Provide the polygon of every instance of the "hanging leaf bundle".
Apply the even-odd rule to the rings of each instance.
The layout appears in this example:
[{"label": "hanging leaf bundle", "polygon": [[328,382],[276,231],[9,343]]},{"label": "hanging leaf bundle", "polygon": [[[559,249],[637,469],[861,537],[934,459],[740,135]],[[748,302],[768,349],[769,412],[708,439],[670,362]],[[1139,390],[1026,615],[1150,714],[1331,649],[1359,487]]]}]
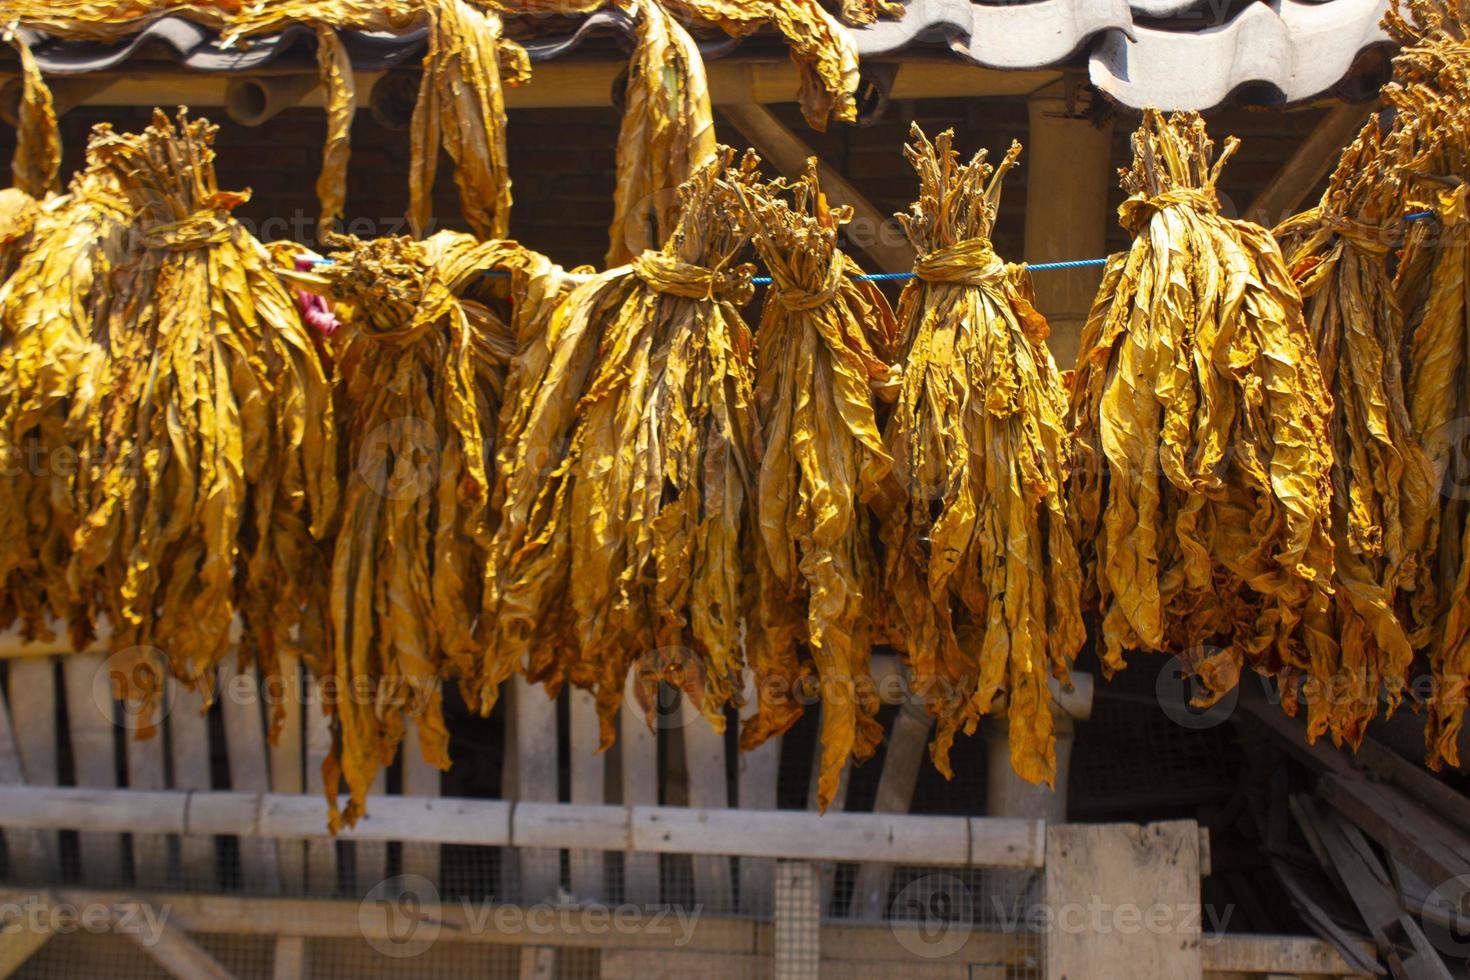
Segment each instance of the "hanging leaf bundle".
[{"label": "hanging leaf bundle", "polygon": [[1393,249],[1402,237],[1406,195],[1400,171],[1407,146],[1402,129],[1385,138],[1375,116],[1345,152],[1320,204],[1275,231],[1305,300],[1306,321],[1332,402],[1332,524],[1335,573],[1329,632],[1341,645],[1330,727],[1356,748],[1384,696],[1390,711],[1400,703],[1414,658],[1406,606],[1420,585],[1429,511],[1436,506],[1428,461],[1412,431],[1400,358],[1404,343],[1404,322],[1394,294],[1390,264]]},{"label": "hanging leaf bundle", "polygon": [[1122,176],[1129,197],[1119,215],[1135,239],[1130,251],[1113,259],[1083,336],[1072,407],[1079,457],[1072,498],[1092,594],[1103,612],[1101,657],[1107,671],[1121,670],[1126,649],[1177,654],[1201,679],[1205,704],[1233,689],[1245,664],[1280,681],[1285,710],[1297,710],[1297,682],[1304,677],[1318,687],[1308,699],[1311,738],[1329,729],[1329,687],[1339,658],[1326,624],[1332,588],[1330,401],[1302,315],[1301,302],[1275,241],[1260,227],[1220,216],[1214,189],[1223,164],[1238,144],[1230,140],[1218,160],[1197,114],[1179,114],[1168,120],[1151,110],[1133,139],[1134,163]]},{"label": "hanging leaf bundle", "polygon": [[905,11],[904,4],[892,0],[840,0],[840,14],[842,22],[850,26],[859,27],[873,24],[881,17],[902,17]]},{"label": "hanging leaf bundle", "polygon": [[802,713],[804,688],[814,676],[822,697],[821,762],[817,802],[823,810],[832,801],[846,762],[870,757],[883,737],[870,668],[870,646],[885,620],[868,506],[892,467],[875,418],[874,390],[890,393],[898,377],[886,358],[896,339],[896,323],[885,299],[871,282],[857,280],[859,266],[837,247],[839,230],[852,217],[849,207],[829,208],[812,166],[799,182],[738,189],[757,251],[773,278],[757,333],[757,402],[764,448],[753,503],[758,591],[747,650],[758,688],[759,709],[742,730],[742,747],[749,749],[790,727]]},{"label": "hanging leaf bundle", "polygon": [[949,750],[957,731],[971,732],[1004,693],[1013,768],[1030,782],[1052,781],[1056,770],[1049,677],[1065,680],[1084,635],[1079,599],[1080,567],[1071,528],[1063,510],[1069,447],[1066,391],[1046,344],[1048,328],[989,241],[1000,203],[1002,181],[1021,153],[1016,143],[998,167],[991,167],[983,150],[961,164],[949,130],[931,144],[915,124],[905,155],[920,177],[920,196],[909,213],[898,216],[920,257],[897,309],[903,340],[902,375],[896,404],[884,434],[899,498],[883,520],[886,577],[914,684],[939,722],[932,753],[939,771],[950,777]]},{"label": "hanging leaf bundle", "polygon": [[78,429],[92,414],[103,351],[94,338],[104,335],[112,298],[111,276],[124,257],[131,211],[114,178],[89,156],[88,166],[75,177],[67,195],[50,199],[42,206],[24,205],[13,216],[13,272],[0,288],[0,626],[19,621],[23,636],[31,640],[49,638],[48,619],[68,624],[73,644],[81,646],[93,637],[91,599],[69,582],[67,573],[79,520],[74,481],[97,460],[78,454]]},{"label": "hanging leaf bundle", "polygon": [[612,743],[627,674],[638,667],[644,697],[662,679],[683,688],[718,731],[724,728],[723,710],[739,686],[747,505],[756,462],[753,340],[738,310],[752,296],[752,266],[732,264],[745,245],[733,188],[755,182],[754,161],[722,178],[733,154],[725,148],[680,189],[680,218],[667,244],[576,288],[554,313],[547,335],[543,373],[522,379],[499,458],[504,489],[501,522],[495,542],[498,636],[482,680],[495,686],[522,663],[553,690],[566,680],[596,692],[604,747]]},{"label": "hanging leaf bundle", "polygon": [[1429,461],[1432,498],[1427,516],[1426,545],[1420,558],[1429,579],[1414,598],[1416,627],[1425,644],[1434,685],[1427,707],[1426,730],[1427,763],[1433,769],[1461,764],[1458,748],[1470,686],[1470,480],[1463,455],[1469,425],[1464,407],[1470,394],[1470,283],[1470,156],[1470,10],[1456,0],[1416,0],[1392,7],[1384,25],[1403,47],[1394,62],[1394,81],[1384,92],[1397,113],[1396,124],[1411,143],[1401,154],[1408,213],[1432,212],[1432,218],[1406,223],[1394,286],[1408,339],[1403,362],[1407,366],[1406,399],[1411,426]]},{"label": "hanging leaf bundle", "polygon": [[125,262],[113,273],[113,291],[96,343],[103,349],[98,365],[78,380],[79,391],[95,383],[95,400],[77,423],[80,459],[75,498],[82,517],[67,577],[80,596],[96,597],[110,624],[113,650],[153,647],[161,651],[175,675],[189,685],[211,685],[217,665],[233,647],[232,626],[239,617],[241,662],[259,662],[268,680],[277,674],[277,654],[300,645],[311,656],[321,649],[327,583],[323,545],[337,511],[337,453],[330,384],[289,291],[275,273],[265,250],[229,215],[248,195],[218,190],[213,169],[214,126],[180,113],[177,125],[159,111],[143,134],[121,135],[99,125],[90,146],[99,168],[116,182],[134,214]]},{"label": "hanging leaf bundle", "polygon": [[[560,271],[542,256],[507,241],[478,242],[470,235],[442,232],[426,240],[334,238],[333,264],[320,265],[314,276],[345,313],[337,354],[342,383],[339,416],[347,473],[331,575],[333,750],[324,773],[333,829],[360,817],[372,780],[395,756],[409,716],[417,721],[423,758],[443,769],[450,765],[439,682],[455,675],[469,679],[477,669],[489,526],[487,511],[493,474],[491,454],[507,365],[516,352],[517,338],[503,299],[504,281],[487,278],[486,271],[514,272],[518,285],[528,278],[555,277]],[[351,800],[339,816],[335,802],[340,778],[345,780]]]}]

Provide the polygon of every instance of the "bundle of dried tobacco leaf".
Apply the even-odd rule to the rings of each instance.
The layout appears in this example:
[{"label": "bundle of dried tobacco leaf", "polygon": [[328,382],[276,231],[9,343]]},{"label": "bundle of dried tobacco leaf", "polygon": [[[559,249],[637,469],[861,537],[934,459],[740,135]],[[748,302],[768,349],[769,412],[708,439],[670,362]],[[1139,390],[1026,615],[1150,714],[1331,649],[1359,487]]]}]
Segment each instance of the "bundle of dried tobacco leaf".
[{"label": "bundle of dried tobacco leaf", "polygon": [[499,456],[503,485],[501,523],[494,543],[497,640],[486,659],[481,705],[488,704],[493,688],[525,661],[531,676],[556,688],[565,680],[596,691],[604,747],[611,744],[628,673],[639,664],[644,697],[662,679],[682,687],[717,729],[724,729],[723,710],[740,685],[746,507],[756,460],[752,338],[738,310],[751,297],[752,266],[731,264],[747,241],[740,227],[734,188],[755,182],[754,160],[723,177],[733,153],[725,148],[680,189],[680,218],[667,244],[576,288],[552,316],[540,375],[522,376]]},{"label": "bundle of dried tobacco leaf", "polygon": [[1306,302],[1306,320],[1332,401],[1332,506],[1335,577],[1329,631],[1340,645],[1337,682],[1331,704],[1331,731],[1357,747],[1384,696],[1390,713],[1400,701],[1414,659],[1410,633],[1395,607],[1419,586],[1429,510],[1436,505],[1429,462],[1411,429],[1401,364],[1405,324],[1394,295],[1390,263],[1392,250],[1402,237],[1407,194],[1400,171],[1408,135],[1398,128],[1386,140],[1375,116],[1346,151],[1319,206],[1288,221],[1275,231]]},{"label": "bundle of dried tobacco leaf", "polygon": [[914,685],[939,721],[932,754],[937,768],[949,777],[949,748],[958,730],[970,732],[1003,693],[1014,770],[1032,783],[1054,779],[1055,759],[1049,676],[1067,680],[1069,665],[1083,641],[1077,550],[1063,508],[1069,449],[1066,392],[1045,341],[1049,330],[990,243],[1005,176],[1021,154],[1016,143],[998,167],[991,167],[983,150],[961,164],[949,130],[932,145],[915,124],[905,155],[918,172],[922,193],[909,214],[898,215],[919,257],[897,310],[904,343],[899,397],[884,434],[899,498],[884,516],[885,586],[890,589]]},{"label": "bundle of dried tobacco leaf", "polygon": [[75,177],[67,195],[52,198],[29,216],[34,225],[24,240],[17,240],[13,273],[0,288],[0,626],[19,620],[26,639],[45,638],[50,618],[69,624],[72,642],[80,647],[93,636],[91,600],[68,583],[67,572],[79,519],[73,491],[77,475],[98,460],[79,455],[77,427],[91,416],[97,392],[96,380],[103,351],[93,339],[104,334],[113,294],[110,278],[124,255],[131,210],[111,175],[89,159],[89,166]]},{"label": "bundle of dried tobacco leaf", "polygon": [[[747,649],[758,687],[759,709],[742,730],[742,747],[749,749],[790,727],[803,712],[803,688],[815,672],[822,700],[822,758],[817,801],[823,810],[832,800],[847,760],[869,758],[883,737],[875,716],[879,706],[869,667],[871,642],[883,623],[878,560],[874,552],[867,502],[875,497],[891,466],[875,417],[874,389],[891,392],[898,374],[886,359],[897,336],[893,313],[876,285],[855,279],[861,269],[838,248],[837,237],[852,210],[829,207],[812,166],[800,181],[737,189],[752,227],[752,241],[773,279],[757,334],[757,400],[764,448],[753,500],[758,591]],[[798,650],[804,642],[809,663]]]},{"label": "bundle of dried tobacco leaf", "polygon": [[1280,680],[1285,709],[1296,711],[1298,679],[1309,679],[1309,732],[1313,738],[1331,727],[1328,691],[1339,657],[1326,625],[1332,583],[1330,399],[1303,319],[1301,301],[1274,240],[1260,227],[1219,215],[1215,181],[1237,142],[1230,140],[1218,161],[1198,115],[1149,112],[1133,140],[1135,159],[1122,181],[1130,196],[1119,213],[1135,244],[1111,262],[1084,335],[1071,403],[1079,455],[1072,500],[1092,596],[1102,606],[1103,664],[1109,672],[1123,668],[1123,651],[1138,649],[1176,654],[1200,677],[1207,703],[1235,687],[1243,664]]},{"label": "bundle of dried tobacco leaf", "polygon": [[159,111],[143,134],[117,135],[104,125],[95,129],[90,148],[99,168],[116,182],[134,213],[126,259],[113,275],[114,294],[95,342],[103,349],[98,364],[77,379],[77,392],[96,387],[95,401],[82,418],[72,406],[81,460],[74,491],[81,516],[67,577],[80,597],[96,597],[109,620],[113,650],[156,646],[185,684],[212,685],[216,665],[232,650],[232,625],[239,616],[241,661],[259,661],[268,679],[277,672],[277,653],[300,645],[317,654],[327,591],[324,539],[337,513],[337,453],[330,384],[289,291],[273,271],[266,251],[229,214],[247,195],[218,190],[213,169],[214,126],[180,114],[177,126]]},{"label": "bundle of dried tobacco leaf", "polygon": [[29,195],[17,188],[0,189],[0,285],[9,277],[35,225],[40,209],[36,201]]},{"label": "bundle of dried tobacco leaf", "polygon": [[[527,278],[564,278],[546,258],[508,241],[478,242],[469,235],[444,232],[425,240],[332,238],[334,264],[321,265],[314,275],[319,290],[340,303],[346,324],[335,337],[342,388],[337,411],[348,470],[331,574],[332,676],[335,744],[325,772],[333,829],[360,816],[373,779],[395,756],[409,717],[417,720],[422,756],[433,765],[448,768],[448,736],[442,718],[439,682],[457,674],[470,691],[478,663],[489,524],[487,509],[492,478],[491,461],[504,376],[517,345],[508,309],[486,271],[515,272],[518,293]],[[351,801],[340,817],[335,806],[339,775],[346,781]]]},{"label": "bundle of dried tobacco leaf", "polygon": [[1433,211],[1432,218],[1407,223],[1394,285],[1398,306],[1405,318],[1408,415],[1430,463],[1432,489],[1438,493],[1428,511],[1425,547],[1420,559],[1428,574],[1414,601],[1416,638],[1426,647],[1433,681],[1426,719],[1427,763],[1433,769],[1461,764],[1458,747],[1470,688],[1470,483],[1464,470],[1463,449],[1467,431],[1466,398],[1470,396],[1470,198],[1470,44],[1470,8],[1459,0],[1414,0],[1391,8],[1384,25],[1403,47],[1394,60],[1394,81],[1384,92],[1397,113],[1397,124],[1413,143],[1399,155],[1408,200],[1405,211]]}]

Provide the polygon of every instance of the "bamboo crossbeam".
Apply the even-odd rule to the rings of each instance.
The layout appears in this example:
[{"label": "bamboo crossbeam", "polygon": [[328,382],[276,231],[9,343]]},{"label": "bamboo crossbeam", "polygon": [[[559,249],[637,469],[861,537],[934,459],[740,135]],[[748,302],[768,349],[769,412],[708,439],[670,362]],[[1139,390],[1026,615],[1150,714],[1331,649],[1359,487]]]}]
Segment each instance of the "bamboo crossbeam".
[{"label": "bamboo crossbeam", "polygon": [[[802,811],[721,810],[678,807],[593,805],[443,798],[374,797],[370,814],[338,836],[344,840],[386,840],[493,846],[596,849],[614,851],[985,868],[1041,868],[1044,860],[1045,822],[1036,820],[855,813],[820,814]],[[253,838],[320,838],[326,836],[327,801],[319,797],[260,793],[154,791],[32,786],[0,787],[0,827],[76,830],[103,833],[132,831],[145,826],[155,833],[229,835]]]}]

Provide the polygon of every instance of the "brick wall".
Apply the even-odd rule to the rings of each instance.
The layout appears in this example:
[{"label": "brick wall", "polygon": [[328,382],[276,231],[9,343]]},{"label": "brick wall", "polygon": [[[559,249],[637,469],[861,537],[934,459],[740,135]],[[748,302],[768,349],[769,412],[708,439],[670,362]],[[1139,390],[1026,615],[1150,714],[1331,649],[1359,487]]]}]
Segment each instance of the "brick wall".
[{"label": "brick wall", "polygon": [[[614,187],[613,168],[618,119],[610,108],[511,111],[508,141],[515,199],[511,234],[567,266],[600,263],[606,248]],[[823,134],[807,130],[795,105],[778,105],[774,111],[832,165],[839,167],[884,214],[908,208],[917,180],[900,152],[912,122],[917,120],[931,137],[947,127],[956,129],[956,146],[966,155],[983,146],[998,158],[1013,139],[1026,140],[1027,108],[1023,99],[953,99],[894,103],[880,123],[864,128],[837,126]],[[220,126],[218,172],[222,188],[252,187],[255,196],[237,212],[265,238],[315,239],[317,209],[314,185],[325,126],[321,110],[296,108],[255,129],[233,124],[218,110],[208,113]],[[354,123],[348,192],[348,229],[371,235],[400,232],[407,203],[408,132],[388,130],[364,110]],[[1314,114],[1229,110],[1211,117],[1211,130],[1218,140],[1233,132],[1245,139],[1242,151],[1227,169],[1222,188],[1228,204],[1242,209],[1278,169],[1314,121]],[[150,111],[140,108],[90,107],[72,111],[63,120],[66,174],[79,166],[89,128],[106,120],[122,131],[146,126]],[[1022,258],[1027,163],[1025,154],[1009,179],[996,236],[997,250],[1006,259]],[[434,212],[441,227],[462,228],[451,168],[441,159]],[[1128,139],[1134,119],[1117,120],[1113,166],[1128,162]],[[7,183],[14,132],[0,128],[0,179]],[[743,149],[739,133],[716,118],[719,137]],[[1122,232],[1114,228],[1109,247],[1126,245]],[[1113,205],[1123,197],[1115,185]]]}]

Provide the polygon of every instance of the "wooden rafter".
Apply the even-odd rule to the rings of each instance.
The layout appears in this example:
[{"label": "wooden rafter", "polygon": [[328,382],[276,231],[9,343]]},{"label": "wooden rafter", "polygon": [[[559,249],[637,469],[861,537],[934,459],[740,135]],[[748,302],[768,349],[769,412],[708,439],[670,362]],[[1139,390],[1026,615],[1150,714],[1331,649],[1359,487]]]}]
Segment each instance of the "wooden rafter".
[{"label": "wooden rafter", "polygon": [[1307,197],[1334,168],[1344,147],[1353,139],[1376,105],[1355,103],[1336,106],[1327,113],[1268,184],[1248,207],[1244,217],[1272,227],[1297,211]]}]

